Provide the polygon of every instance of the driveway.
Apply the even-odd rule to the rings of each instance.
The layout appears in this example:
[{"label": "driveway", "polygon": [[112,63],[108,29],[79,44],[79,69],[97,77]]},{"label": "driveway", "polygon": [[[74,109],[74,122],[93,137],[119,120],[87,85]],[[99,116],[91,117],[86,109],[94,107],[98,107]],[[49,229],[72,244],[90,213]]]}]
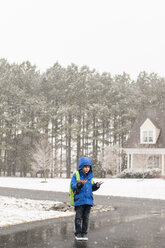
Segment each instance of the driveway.
[{"label": "driveway", "polygon": [[[132,248],[136,247],[141,248],[161,248],[165,247],[165,201],[159,200],[154,200],[130,198],[99,196],[94,196],[95,204],[101,204],[114,206],[115,210],[106,212],[91,214],[90,219],[89,234],[89,238],[88,242],[80,242],[74,240],[74,217],[68,217],[17,225],[4,228],[0,228],[0,248],[57,248],[86,247],[91,248],[96,247],[100,248],[104,247],[123,248]],[[4,188],[0,188],[0,195],[11,196],[20,198],[41,199],[67,201],[69,201],[68,194],[64,193],[48,192],[29,190],[14,189]]]}]

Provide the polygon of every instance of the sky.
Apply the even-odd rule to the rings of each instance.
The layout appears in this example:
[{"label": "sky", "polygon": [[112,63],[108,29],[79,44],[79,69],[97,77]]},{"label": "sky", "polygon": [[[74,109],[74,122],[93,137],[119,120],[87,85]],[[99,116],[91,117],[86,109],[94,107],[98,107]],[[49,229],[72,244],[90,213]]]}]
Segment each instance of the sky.
[{"label": "sky", "polygon": [[112,74],[120,74],[124,72],[128,73],[132,78],[136,78],[141,71],[145,71],[149,73],[154,72],[161,76],[165,77],[164,63],[165,61],[165,34],[164,29],[165,17],[164,13],[165,5],[165,0],[0,0],[0,58],[5,58],[11,63],[21,63],[28,60],[42,72],[51,67],[57,62],[64,68],[73,63],[79,66],[87,65],[91,69],[96,69],[99,73],[108,72]]},{"label": "sky", "polygon": [[[49,209],[57,202],[53,201],[36,200],[24,199],[17,199],[13,197],[8,197],[0,196],[0,227],[10,225],[28,222],[52,218],[58,218],[64,216],[68,216],[73,215],[73,212],[62,212],[50,210],[51,211],[45,211],[45,209]],[[96,183],[99,180],[104,182],[98,191],[94,192],[94,195],[105,195],[108,197],[112,196],[133,197],[139,198],[158,199],[165,200],[165,179],[118,179],[120,178],[112,179],[108,178],[98,179],[95,178]],[[0,187],[18,188],[27,189],[40,190],[47,191],[68,192],[68,197],[67,202],[69,199],[69,187],[70,179],[66,179],[52,178],[47,179],[47,183],[40,183],[44,180],[40,178],[29,178],[7,177],[1,177],[0,183]]]}]

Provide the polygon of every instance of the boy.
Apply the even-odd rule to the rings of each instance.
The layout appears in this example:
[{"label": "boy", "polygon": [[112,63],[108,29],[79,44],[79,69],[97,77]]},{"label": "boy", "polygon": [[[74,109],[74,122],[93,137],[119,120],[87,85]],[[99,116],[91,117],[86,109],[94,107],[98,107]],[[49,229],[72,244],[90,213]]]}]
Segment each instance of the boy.
[{"label": "boy", "polygon": [[88,240],[87,233],[88,227],[89,217],[91,206],[93,206],[93,195],[92,191],[96,191],[100,186],[103,182],[100,182],[94,183],[93,180],[92,163],[90,159],[86,157],[81,157],[79,161],[79,169],[78,169],[80,176],[80,180],[78,183],[76,177],[76,173],[74,173],[71,182],[71,187],[74,191],[75,192],[74,199],[74,205],[76,213],[75,218],[75,239],[78,240]]}]

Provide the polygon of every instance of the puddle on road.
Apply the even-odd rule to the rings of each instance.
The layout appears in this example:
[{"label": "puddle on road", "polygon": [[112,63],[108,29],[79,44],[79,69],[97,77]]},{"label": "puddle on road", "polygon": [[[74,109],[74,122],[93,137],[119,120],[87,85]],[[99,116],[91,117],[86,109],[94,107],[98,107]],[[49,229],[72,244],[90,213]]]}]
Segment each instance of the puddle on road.
[{"label": "puddle on road", "polygon": [[[148,248],[152,246],[147,246],[148,242],[151,242],[153,238],[152,235],[152,230],[149,229],[150,225],[149,220],[153,219],[152,217],[156,218],[157,216],[161,219],[164,219],[165,215],[163,211],[157,212],[150,212],[147,214],[121,217],[117,210],[114,214],[105,215],[102,219],[98,214],[90,219],[89,233],[90,239],[88,242],[75,242],[73,237],[74,229],[74,218],[65,222],[53,223],[46,226],[37,227],[34,229],[19,232],[8,235],[0,236],[0,248],[67,248],[98,248],[102,247],[125,248],[131,248],[135,247],[142,248]],[[164,237],[165,231],[165,225],[163,224],[157,227],[155,222],[153,222],[157,231],[156,235],[157,235],[159,242],[162,234]],[[146,233],[145,236],[142,230],[144,224]],[[141,244],[144,240],[144,245]],[[161,245],[156,247],[162,247]]]}]

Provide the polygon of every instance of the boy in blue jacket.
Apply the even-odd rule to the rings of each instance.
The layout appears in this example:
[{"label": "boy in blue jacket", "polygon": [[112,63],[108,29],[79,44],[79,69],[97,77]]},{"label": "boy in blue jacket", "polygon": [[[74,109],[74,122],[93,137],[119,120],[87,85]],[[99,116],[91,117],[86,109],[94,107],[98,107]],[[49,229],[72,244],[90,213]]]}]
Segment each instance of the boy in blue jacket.
[{"label": "boy in blue jacket", "polygon": [[103,182],[100,182],[94,183],[93,180],[92,163],[90,159],[86,157],[81,157],[79,161],[79,169],[78,169],[80,176],[80,181],[77,182],[76,175],[76,173],[74,173],[71,181],[71,187],[74,191],[75,192],[74,201],[74,205],[76,213],[75,218],[75,239],[78,240],[88,240],[87,233],[88,227],[89,217],[91,206],[93,206],[93,193],[91,192],[98,190],[100,186]]}]

